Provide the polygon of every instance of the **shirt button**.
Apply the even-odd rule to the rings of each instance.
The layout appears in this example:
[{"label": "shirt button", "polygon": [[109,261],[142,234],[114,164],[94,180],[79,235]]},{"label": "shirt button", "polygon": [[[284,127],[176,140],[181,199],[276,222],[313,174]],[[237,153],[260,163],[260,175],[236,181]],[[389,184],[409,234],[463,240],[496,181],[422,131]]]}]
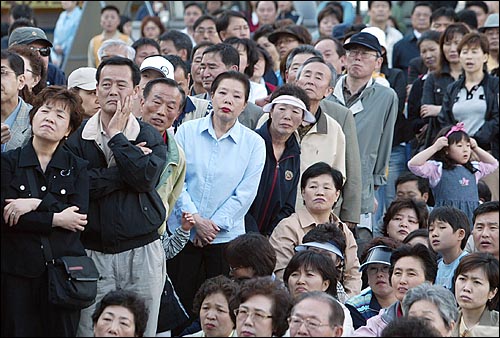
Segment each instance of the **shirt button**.
[{"label": "shirt button", "polygon": [[147,211],[149,209],[146,207],[144,207],[144,211]]},{"label": "shirt button", "polygon": [[60,191],[62,195],[66,194],[66,190],[65,189],[61,189],[61,191]]},{"label": "shirt button", "polygon": [[24,191],[25,190],[25,186],[23,185],[22,185],[19,187],[21,191]]},{"label": "shirt button", "polygon": [[46,191],[46,186],[42,186],[41,189],[41,191]]}]

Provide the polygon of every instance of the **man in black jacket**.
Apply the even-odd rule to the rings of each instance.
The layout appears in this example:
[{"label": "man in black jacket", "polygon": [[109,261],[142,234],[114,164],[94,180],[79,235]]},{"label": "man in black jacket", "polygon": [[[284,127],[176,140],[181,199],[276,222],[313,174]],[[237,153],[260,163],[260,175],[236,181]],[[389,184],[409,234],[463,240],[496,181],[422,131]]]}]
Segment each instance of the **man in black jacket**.
[{"label": "man in black jacket", "polygon": [[[90,202],[88,216],[88,225],[82,235],[82,241],[90,257],[94,259],[100,274],[96,304],[109,291],[119,288],[134,291],[144,298],[149,309],[149,318],[145,335],[153,337],[156,333],[157,321],[162,290],[165,282],[166,270],[165,254],[157,231],[165,218],[165,208],[155,188],[166,162],[167,149],[160,134],[150,125],[138,120],[131,114],[132,98],[138,89],[140,70],[131,60],[120,57],[113,57],[102,62],[97,70],[97,86],[96,90],[101,109],[75,132],[66,143],[67,148],[77,155],[89,161],[90,181]],[[91,317],[95,304],[81,311],[78,336],[93,336]]]}]

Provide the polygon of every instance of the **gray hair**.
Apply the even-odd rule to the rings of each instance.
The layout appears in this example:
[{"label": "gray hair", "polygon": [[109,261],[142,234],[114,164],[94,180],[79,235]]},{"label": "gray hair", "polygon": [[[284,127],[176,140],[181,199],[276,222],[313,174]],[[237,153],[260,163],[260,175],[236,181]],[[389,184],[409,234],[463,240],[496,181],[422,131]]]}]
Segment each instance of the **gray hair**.
[{"label": "gray hair", "polygon": [[110,39],[105,41],[104,41],[98,50],[98,56],[99,62],[101,62],[103,57],[105,53],[104,53],[107,48],[114,46],[123,46],[125,50],[127,55],[120,55],[134,61],[136,52],[135,49],[128,45],[123,41],[118,39]]},{"label": "gray hair", "polygon": [[323,302],[327,304],[330,310],[329,323],[331,327],[337,326],[342,327],[345,319],[344,311],[340,302],[331,295],[323,291],[312,291],[305,293],[301,294],[296,301],[292,309],[291,314],[293,314],[296,305],[302,301],[306,299],[312,299],[317,300]]},{"label": "gray hair", "polygon": [[335,88],[336,83],[338,78],[338,75],[334,67],[329,63],[325,62],[323,58],[311,57],[311,58],[305,61],[299,68],[297,72],[296,79],[297,80],[300,78],[303,68],[310,63],[317,62],[317,63],[321,63],[325,65],[329,68],[331,73],[331,77],[329,85],[330,87]]},{"label": "gray hair", "polygon": [[412,305],[416,302],[421,300],[425,300],[436,305],[447,329],[451,329],[451,323],[454,322],[456,323],[458,319],[458,307],[454,296],[451,291],[440,285],[433,285],[428,282],[424,282],[418,286],[410,289],[406,294],[402,302],[403,313],[407,315]]},{"label": "gray hair", "polygon": [[322,54],[316,49],[311,45],[300,45],[291,50],[287,57],[285,65],[286,66],[286,70],[289,70],[291,64],[294,57],[300,54],[311,54],[315,56],[323,58]]}]

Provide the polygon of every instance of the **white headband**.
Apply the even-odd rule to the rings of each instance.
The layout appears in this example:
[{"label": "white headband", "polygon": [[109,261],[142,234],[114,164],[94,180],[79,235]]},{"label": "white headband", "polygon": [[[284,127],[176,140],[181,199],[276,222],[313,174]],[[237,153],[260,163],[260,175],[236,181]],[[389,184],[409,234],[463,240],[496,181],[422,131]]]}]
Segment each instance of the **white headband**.
[{"label": "white headband", "polygon": [[316,122],[314,115],[309,111],[307,109],[303,101],[293,96],[289,95],[282,95],[277,97],[271,102],[267,104],[263,107],[263,111],[269,113],[271,110],[274,104],[280,103],[287,104],[300,108],[304,111],[303,117],[303,121],[307,122],[312,124]]}]

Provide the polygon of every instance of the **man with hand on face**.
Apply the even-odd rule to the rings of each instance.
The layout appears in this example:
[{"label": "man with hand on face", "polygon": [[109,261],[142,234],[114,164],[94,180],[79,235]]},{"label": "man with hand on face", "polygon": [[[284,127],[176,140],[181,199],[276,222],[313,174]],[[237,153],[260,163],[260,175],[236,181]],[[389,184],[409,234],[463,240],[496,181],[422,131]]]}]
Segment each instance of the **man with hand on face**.
[{"label": "man with hand on face", "polygon": [[108,291],[118,287],[136,292],[140,297],[145,299],[150,313],[145,335],[154,336],[156,331],[161,295],[165,282],[166,272],[165,254],[158,231],[166,216],[166,210],[156,188],[161,174],[166,164],[167,147],[158,131],[147,123],[137,120],[131,112],[132,100],[137,91],[140,78],[140,70],[131,60],[121,57],[112,57],[102,62],[97,69],[97,86],[96,90],[101,109],[81,126],[65,143],[68,150],[89,161],[90,181],[90,201],[87,227],[81,238],[88,255],[93,259],[102,278],[98,281],[96,303],[81,311],[80,324],[77,336],[92,336],[92,314],[96,305]]}]

